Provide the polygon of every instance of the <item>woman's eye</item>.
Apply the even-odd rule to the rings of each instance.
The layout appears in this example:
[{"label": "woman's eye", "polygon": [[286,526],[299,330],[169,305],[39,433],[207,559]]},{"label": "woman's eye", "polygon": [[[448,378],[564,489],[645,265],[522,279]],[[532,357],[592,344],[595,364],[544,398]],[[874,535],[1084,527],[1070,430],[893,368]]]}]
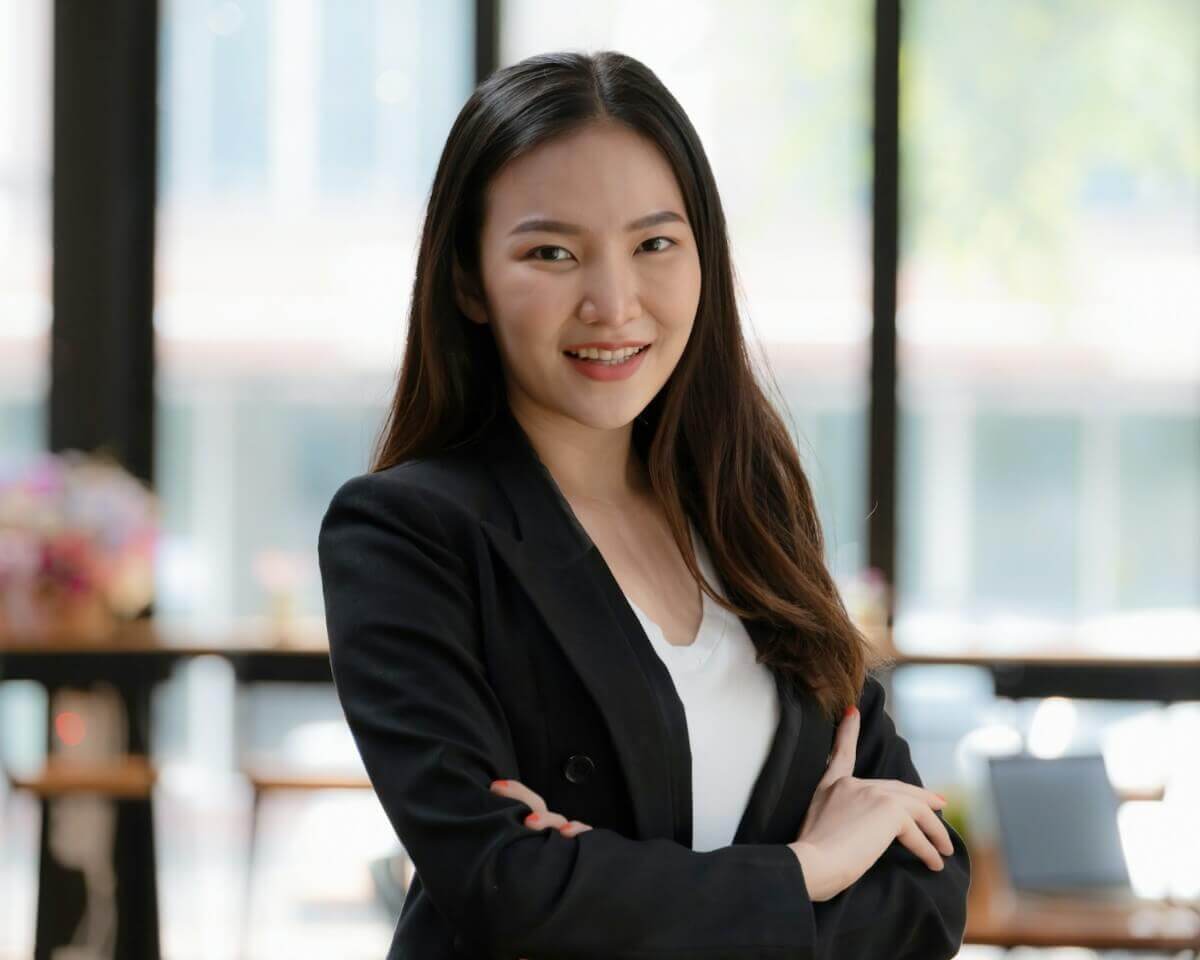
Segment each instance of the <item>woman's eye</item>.
[{"label": "woman's eye", "polygon": [[543,262],[559,262],[564,258],[550,257],[550,258],[535,256],[541,251],[562,251],[570,255],[562,246],[547,245],[538,247],[528,253],[527,257],[539,260]]},{"label": "woman's eye", "polygon": [[[661,240],[672,246],[676,243],[672,240],[664,236],[659,236],[646,241],[646,243],[652,243]],[[650,252],[664,252],[669,247],[662,247]]]}]

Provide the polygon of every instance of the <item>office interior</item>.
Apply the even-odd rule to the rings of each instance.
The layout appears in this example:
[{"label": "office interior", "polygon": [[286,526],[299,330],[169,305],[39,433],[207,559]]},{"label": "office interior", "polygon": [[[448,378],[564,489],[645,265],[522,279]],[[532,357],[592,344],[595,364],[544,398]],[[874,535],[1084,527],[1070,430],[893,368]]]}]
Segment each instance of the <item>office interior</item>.
[{"label": "office interior", "polygon": [[[476,83],[497,68],[550,49],[617,49],[644,60],[679,98],[702,137],[725,205],[747,337],[789,423],[821,512],[829,565],[851,614],[891,661],[881,675],[894,725],[973,856],[963,959],[1200,957],[1200,39],[1200,7],[1192,0],[683,0],[552,3],[534,0],[0,0],[0,907],[0,957],[376,958],[384,955],[413,869],[369,786],[330,682],[315,544],[320,517],[339,484],[367,468],[397,370],[424,199],[449,125]],[[54,591],[32,591],[30,550],[58,565]],[[87,938],[106,923],[123,930],[120,951],[88,953]],[[72,587],[71,564],[88,565],[103,590]]]}]

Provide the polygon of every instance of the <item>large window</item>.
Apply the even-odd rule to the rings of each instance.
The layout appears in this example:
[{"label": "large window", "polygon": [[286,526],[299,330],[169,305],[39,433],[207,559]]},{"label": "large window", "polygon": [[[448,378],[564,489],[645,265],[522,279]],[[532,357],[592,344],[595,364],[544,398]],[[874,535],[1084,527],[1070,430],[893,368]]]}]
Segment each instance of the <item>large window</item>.
[{"label": "large window", "polygon": [[286,608],[305,618],[322,613],[314,540],[322,512],[340,481],[366,470],[400,359],[418,229],[437,158],[454,116],[473,85],[473,7],[468,1],[426,3],[385,0],[164,0],[162,19],[159,256],[155,321],[159,367],[158,465],[168,532],[159,591],[162,614],[201,622],[260,616]]},{"label": "large window", "polygon": [[713,168],[727,216],[746,334],[769,367],[764,376],[778,385],[815,493],[827,537],[827,560],[838,579],[854,578],[866,561],[866,427],[868,342],[871,325],[870,277],[872,4],[864,0],[826,4],[771,0],[732,4],[711,0],[648,4],[624,0],[601,4],[547,4],[534,0],[511,0],[502,4],[501,63],[552,50],[618,50],[645,62],[680,101],[699,133]]},{"label": "large window", "polygon": [[44,409],[47,384],[51,290],[50,223],[51,70],[52,10],[50,0],[0,0],[0,469],[5,461],[19,462],[45,447]]},{"label": "large window", "polygon": [[945,0],[905,3],[901,68],[902,250],[898,314],[901,420],[899,603],[896,639],[902,650],[962,648],[980,641],[1007,647],[1081,644],[1120,653],[1194,650],[1200,609],[1200,80],[1200,8],[1191,0],[970,4]]}]

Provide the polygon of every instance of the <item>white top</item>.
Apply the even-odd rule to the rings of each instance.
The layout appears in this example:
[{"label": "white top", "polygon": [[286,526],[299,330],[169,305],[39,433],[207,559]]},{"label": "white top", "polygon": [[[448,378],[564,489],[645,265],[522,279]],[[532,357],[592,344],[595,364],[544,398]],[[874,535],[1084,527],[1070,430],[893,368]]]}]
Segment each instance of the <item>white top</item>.
[{"label": "white top", "polygon": [[[689,646],[676,646],[667,641],[661,629],[626,595],[656,653],[668,668],[685,710],[692,756],[693,851],[707,851],[730,845],[775,735],[780,715],[776,684],[768,667],[755,662],[756,649],[741,620],[702,593],[703,617],[697,636]],[[720,596],[725,596],[704,543],[694,525],[690,525],[699,565]]]}]

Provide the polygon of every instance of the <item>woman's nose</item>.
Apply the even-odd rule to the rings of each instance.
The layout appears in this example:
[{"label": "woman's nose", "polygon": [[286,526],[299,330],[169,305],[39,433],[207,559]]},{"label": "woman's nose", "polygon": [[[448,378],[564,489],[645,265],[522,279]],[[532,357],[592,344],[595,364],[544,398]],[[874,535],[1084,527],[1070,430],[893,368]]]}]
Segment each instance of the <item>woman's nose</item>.
[{"label": "woman's nose", "polygon": [[632,265],[619,265],[608,262],[597,267],[590,273],[580,309],[581,320],[591,323],[603,323],[618,326],[629,320],[635,319],[640,315],[637,280]]}]

